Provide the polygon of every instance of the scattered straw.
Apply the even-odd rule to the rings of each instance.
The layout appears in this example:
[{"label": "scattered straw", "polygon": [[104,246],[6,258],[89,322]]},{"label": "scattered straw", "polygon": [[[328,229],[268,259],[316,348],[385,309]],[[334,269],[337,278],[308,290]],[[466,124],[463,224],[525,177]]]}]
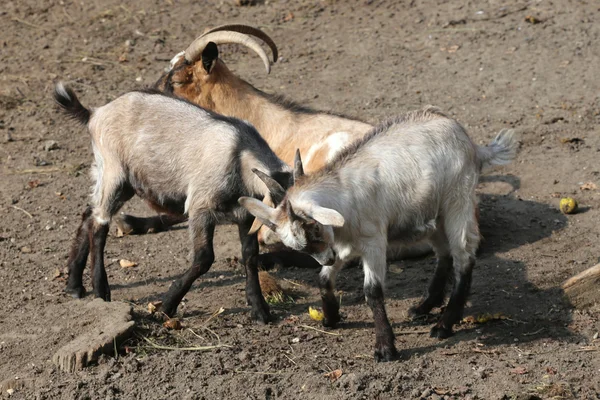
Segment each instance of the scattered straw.
[{"label": "scattered straw", "polygon": [[430,331],[429,329],[423,330],[414,330],[398,331],[394,332],[396,336],[397,335],[401,335],[420,334],[426,334],[430,333]]},{"label": "scattered straw", "polygon": [[340,334],[339,333],[329,332],[316,328],[312,327],[313,326],[303,325],[302,324],[298,326],[308,329],[313,330],[314,330],[318,332],[330,335],[336,336],[340,336]]},{"label": "scattered straw", "polygon": [[156,349],[162,350],[181,351],[206,351],[213,350],[219,348],[231,348],[232,346],[221,344],[209,346],[203,346],[183,347],[165,346],[157,344],[145,336],[140,337],[145,340],[152,347]]}]

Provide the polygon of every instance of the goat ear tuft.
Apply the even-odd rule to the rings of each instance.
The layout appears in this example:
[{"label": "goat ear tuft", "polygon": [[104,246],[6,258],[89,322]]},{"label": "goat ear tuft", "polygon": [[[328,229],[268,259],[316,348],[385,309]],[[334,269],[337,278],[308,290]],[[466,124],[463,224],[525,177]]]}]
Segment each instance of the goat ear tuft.
[{"label": "goat ear tuft", "polygon": [[215,64],[218,57],[218,49],[217,45],[213,42],[209,42],[206,46],[201,55],[202,64],[207,74],[210,74]]},{"label": "goat ear tuft", "polygon": [[315,206],[311,208],[311,217],[315,220],[323,225],[328,225],[336,227],[341,227],[344,225],[345,221],[344,217],[337,211],[332,209],[326,208],[319,206]]}]

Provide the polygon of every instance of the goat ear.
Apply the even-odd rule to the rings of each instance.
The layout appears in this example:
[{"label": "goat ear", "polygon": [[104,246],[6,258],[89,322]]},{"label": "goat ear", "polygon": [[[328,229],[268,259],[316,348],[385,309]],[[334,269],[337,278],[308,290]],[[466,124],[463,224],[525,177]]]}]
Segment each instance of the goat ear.
[{"label": "goat ear", "polygon": [[206,46],[201,55],[202,64],[207,74],[210,74],[215,64],[218,57],[218,49],[217,45],[213,42],[209,42]]},{"label": "goat ear", "polygon": [[297,149],[295,154],[294,167],[293,175],[294,181],[295,183],[300,177],[304,176],[303,164],[301,158],[300,151],[301,150]]},{"label": "goat ear", "polygon": [[[240,197],[237,202],[251,214],[257,218],[260,222],[268,227],[272,230],[276,230],[275,217],[275,209],[265,204],[257,199],[249,197]],[[252,226],[250,232],[255,233],[260,227],[255,220]],[[254,232],[252,232],[254,228]]]},{"label": "goat ear", "polygon": [[340,213],[335,210],[319,206],[315,206],[311,208],[311,217],[315,220],[323,225],[328,225],[336,227],[342,227],[345,222],[344,217]]}]

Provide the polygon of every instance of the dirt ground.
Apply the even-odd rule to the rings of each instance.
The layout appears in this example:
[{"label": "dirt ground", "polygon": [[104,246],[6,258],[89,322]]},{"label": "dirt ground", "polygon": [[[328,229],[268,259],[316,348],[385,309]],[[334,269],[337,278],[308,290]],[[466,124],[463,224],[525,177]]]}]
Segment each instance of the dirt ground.
[{"label": "dirt ground", "polygon": [[[570,276],[597,263],[600,253],[600,191],[579,189],[585,182],[600,185],[600,4],[595,0],[511,1],[374,0],[346,1],[276,0],[253,6],[235,6],[231,0],[203,1],[142,0],[134,2],[100,1],[4,0],[0,12],[0,236],[0,378],[15,398],[113,399],[222,398],[232,399],[459,398],[498,399],[557,398],[600,399],[600,306],[578,311],[565,300],[559,285]],[[145,310],[147,302],[158,299],[174,278],[188,267],[188,236],[184,228],[143,236],[109,237],[106,254],[113,299],[132,302],[137,335],[119,347],[119,357],[102,357],[97,364],[74,374],[59,371],[51,362],[53,353],[78,334],[66,317],[92,298],[76,301],[62,293],[68,248],[89,196],[90,141],[83,128],[59,115],[51,99],[52,83],[61,78],[74,88],[85,105],[101,105],[128,90],[153,84],[171,59],[207,27],[233,22],[247,23],[264,29],[278,44],[281,57],[267,77],[257,56],[235,46],[221,46],[221,57],[233,71],[265,91],[282,93],[315,108],[339,112],[372,122],[429,104],[435,104],[462,122],[477,143],[486,143],[502,128],[515,127],[523,143],[516,162],[483,175],[480,186],[482,243],[467,315],[502,313],[506,318],[481,324],[462,323],[452,338],[440,342],[426,333],[435,320],[411,321],[406,310],[423,295],[435,263],[433,257],[390,264],[387,306],[402,357],[398,362],[376,364],[371,356],[374,339],[372,319],[362,293],[362,270],[352,267],[341,274],[338,286],[345,318],[339,329],[322,332],[306,312],[309,305],[319,305],[316,270],[281,268],[273,273],[293,294],[294,301],[272,307],[278,320],[267,327],[251,323],[245,302],[243,270],[234,257],[239,255],[237,235],[231,227],[219,227],[216,242],[217,259],[211,271],[194,286],[179,309],[185,329],[169,332]],[[558,211],[559,196],[574,196],[580,203],[580,213],[566,217]],[[138,215],[152,215],[142,202],[134,199],[124,209]],[[151,345],[178,347],[216,346],[205,351],[159,350]],[[140,263],[126,270],[117,263],[122,257]],[[340,368],[340,378],[323,375]]]}]

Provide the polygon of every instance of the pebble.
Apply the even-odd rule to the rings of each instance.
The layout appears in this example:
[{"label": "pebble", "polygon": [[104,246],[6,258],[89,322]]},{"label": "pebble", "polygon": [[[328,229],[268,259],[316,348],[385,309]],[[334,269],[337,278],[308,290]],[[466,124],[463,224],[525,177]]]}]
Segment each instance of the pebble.
[{"label": "pebble", "polygon": [[32,249],[31,248],[27,246],[24,246],[20,249],[22,253],[31,253],[32,251]]},{"label": "pebble", "polygon": [[48,152],[54,150],[59,149],[59,145],[57,141],[51,140],[49,140],[45,142],[44,146],[44,150]]}]

